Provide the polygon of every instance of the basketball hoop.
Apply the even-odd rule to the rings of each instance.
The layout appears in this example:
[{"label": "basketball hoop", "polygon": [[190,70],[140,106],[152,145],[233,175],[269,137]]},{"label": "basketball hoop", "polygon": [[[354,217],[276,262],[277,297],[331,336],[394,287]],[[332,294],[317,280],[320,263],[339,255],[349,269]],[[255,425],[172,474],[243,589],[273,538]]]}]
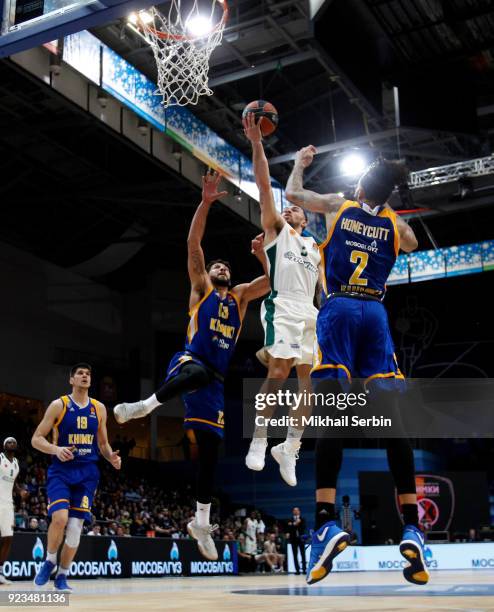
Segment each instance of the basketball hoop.
[{"label": "basketball hoop", "polygon": [[152,48],[158,69],[156,95],[162,95],[162,103],[165,108],[173,105],[184,106],[188,104],[197,104],[200,96],[213,94],[208,84],[209,59],[213,50],[221,43],[224,29],[228,16],[227,0],[213,0],[209,16],[199,13],[199,0],[191,0],[190,8],[185,9],[181,5],[183,0],[172,0],[168,12],[164,14],[154,7],[133,15],[129,20],[141,34]]}]

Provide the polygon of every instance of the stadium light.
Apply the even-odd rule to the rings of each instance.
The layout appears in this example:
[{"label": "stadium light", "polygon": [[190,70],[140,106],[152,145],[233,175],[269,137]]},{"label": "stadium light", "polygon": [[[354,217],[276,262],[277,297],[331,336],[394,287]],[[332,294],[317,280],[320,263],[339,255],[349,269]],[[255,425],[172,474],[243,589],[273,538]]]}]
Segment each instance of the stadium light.
[{"label": "stadium light", "polygon": [[352,153],[345,156],[342,160],[340,165],[340,169],[343,175],[348,176],[357,176],[362,173],[366,166],[366,161],[362,155],[356,153]]},{"label": "stadium light", "polygon": [[135,26],[138,24],[138,20],[141,20],[144,24],[148,24],[152,22],[154,20],[153,19],[152,15],[144,10],[140,10],[138,14],[134,12],[135,13],[131,13],[128,17],[128,22],[133,25]]},{"label": "stadium light", "polygon": [[186,22],[186,27],[190,35],[194,37],[199,37],[207,35],[212,29],[212,24],[210,19],[206,17],[200,15],[196,15]]}]

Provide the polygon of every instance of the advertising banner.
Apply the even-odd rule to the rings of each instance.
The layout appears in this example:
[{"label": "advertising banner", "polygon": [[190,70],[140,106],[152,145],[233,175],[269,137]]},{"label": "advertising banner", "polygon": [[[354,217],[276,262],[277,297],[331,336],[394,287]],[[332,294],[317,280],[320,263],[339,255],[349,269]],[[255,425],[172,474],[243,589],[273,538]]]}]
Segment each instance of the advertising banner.
[{"label": "advertising banner", "polygon": [[[424,554],[428,570],[477,570],[494,568],[494,543],[460,543],[454,544],[426,545]],[[395,546],[350,546],[339,555],[333,563],[333,572],[358,571],[401,571],[409,562],[399,554],[399,547]],[[288,572],[295,572],[291,547],[288,547]],[[310,556],[310,545],[306,550],[306,559],[308,564]]]},{"label": "advertising banner", "polygon": [[[213,562],[203,558],[199,552],[195,541],[187,539],[126,537],[82,536],[78,552],[70,570],[70,576],[77,578],[114,578],[223,575],[238,575],[237,547],[235,542],[217,542],[218,560]],[[9,559],[3,564],[3,574],[11,580],[32,580],[45,557],[46,545],[46,534],[15,533]]]}]

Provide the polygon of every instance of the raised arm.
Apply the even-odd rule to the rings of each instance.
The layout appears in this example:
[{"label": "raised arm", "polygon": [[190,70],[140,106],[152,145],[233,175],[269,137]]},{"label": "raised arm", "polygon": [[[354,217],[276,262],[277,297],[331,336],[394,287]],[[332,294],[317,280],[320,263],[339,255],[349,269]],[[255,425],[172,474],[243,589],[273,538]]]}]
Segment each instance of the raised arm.
[{"label": "raised arm", "polygon": [[251,243],[251,252],[258,260],[261,264],[263,268],[265,275],[269,277],[268,264],[266,254],[264,250],[264,235],[265,234],[261,233],[254,238]]},{"label": "raised arm", "polygon": [[299,150],[297,153],[292,171],[288,180],[286,188],[286,197],[290,202],[313,212],[328,214],[335,213],[340,207],[344,203],[345,199],[337,194],[319,194],[303,187],[303,174],[305,169],[311,165],[316,149],[312,144]]},{"label": "raised arm", "polygon": [[263,248],[264,244],[264,234],[260,234],[251,241],[251,252],[260,262],[264,270],[264,276],[257,277],[249,283],[243,283],[236,286],[232,290],[237,297],[240,303],[241,316],[243,318],[249,302],[259,298],[266,294],[270,291],[270,283],[269,279],[267,259]]},{"label": "raised arm", "polygon": [[406,221],[405,221],[397,214],[397,226],[400,238],[400,249],[407,253],[414,251],[418,247],[418,242],[413,230]]},{"label": "raised arm", "polygon": [[97,435],[98,445],[101,455],[116,469],[121,469],[121,460],[118,450],[114,451],[108,441],[107,428],[107,413],[106,408],[102,403],[98,403],[99,422],[99,426]]},{"label": "raised arm", "polygon": [[208,172],[202,179],[202,199],[196,211],[192,220],[187,241],[188,253],[188,271],[191,284],[191,289],[190,306],[193,306],[204,294],[210,286],[210,281],[206,269],[203,250],[201,245],[205,230],[208,213],[211,206],[215,200],[227,195],[227,191],[218,192],[218,187],[221,177],[218,172]]},{"label": "raised arm", "polygon": [[250,301],[257,299],[267,294],[270,290],[270,285],[269,278],[265,275],[253,279],[250,283],[240,284],[233,288],[233,292],[237,295],[241,305],[242,317],[245,312],[247,306]]},{"label": "raised arm", "polygon": [[260,195],[261,221],[262,227],[268,234],[271,232],[279,233],[285,222],[276,208],[272,190],[268,162],[264,150],[262,142],[262,136],[259,122],[256,123],[255,114],[250,112],[243,120],[245,134],[251,143],[253,155],[253,162],[255,179]]}]

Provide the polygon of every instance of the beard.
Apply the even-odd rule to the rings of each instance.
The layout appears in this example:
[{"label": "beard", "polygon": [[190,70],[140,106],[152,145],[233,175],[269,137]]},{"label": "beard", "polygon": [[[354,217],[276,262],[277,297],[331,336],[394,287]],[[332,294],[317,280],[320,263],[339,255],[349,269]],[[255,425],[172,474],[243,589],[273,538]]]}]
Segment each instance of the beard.
[{"label": "beard", "polygon": [[220,287],[229,287],[230,285],[230,280],[226,278],[222,277],[216,277],[213,281],[214,284]]}]

